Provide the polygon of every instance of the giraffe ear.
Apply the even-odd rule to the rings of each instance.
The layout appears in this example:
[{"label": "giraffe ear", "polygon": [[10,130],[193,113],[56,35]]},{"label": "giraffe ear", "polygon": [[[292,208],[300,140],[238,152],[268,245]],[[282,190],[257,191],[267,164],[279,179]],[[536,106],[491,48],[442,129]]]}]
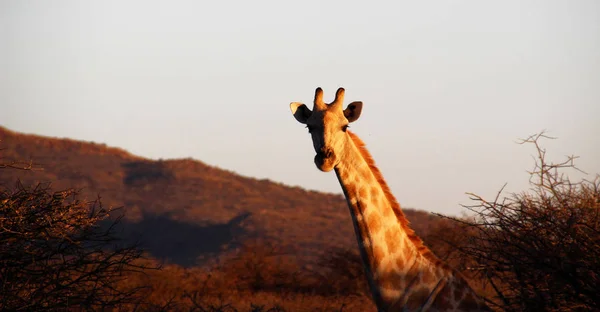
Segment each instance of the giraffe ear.
[{"label": "giraffe ear", "polygon": [[290,108],[292,112],[292,113],[298,122],[305,124],[306,123],[308,118],[312,115],[312,111],[304,104],[297,102],[293,102],[290,104]]},{"label": "giraffe ear", "polygon": [[363,103],[360,101],[356,101],[351,103],[350,103],[344,111],[344,115],[347,119],[349,122],[353,122],[357,120],[360,117]]}]

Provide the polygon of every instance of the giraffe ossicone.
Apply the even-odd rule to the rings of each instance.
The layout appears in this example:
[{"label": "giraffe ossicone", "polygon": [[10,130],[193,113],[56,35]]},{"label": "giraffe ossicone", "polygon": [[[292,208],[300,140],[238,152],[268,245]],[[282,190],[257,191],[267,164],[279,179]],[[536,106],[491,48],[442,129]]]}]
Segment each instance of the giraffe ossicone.
[{"label": "giraffe ossicone", "polygon": [[315,153],[314,162],[318,169],[325,172],[334,170],[341,186],[349,207],[364,268],[374,301],[379,311],[490,311],[484,302],[469,286],[464,277],[435,256],[423,243],[410,227],[409,223],[363,142],[354,134],[348,130],[349,124],[357,120],[361,115],[363,103],[359,101],[350,103],[343,109],[345,91],[342,87],[337,90],[334,101],[327,105],[323,100],[323,89],[316,88],[312,111],[304,103],[292,102],[289,107],[297,121],[306,125],[312,138]]}]

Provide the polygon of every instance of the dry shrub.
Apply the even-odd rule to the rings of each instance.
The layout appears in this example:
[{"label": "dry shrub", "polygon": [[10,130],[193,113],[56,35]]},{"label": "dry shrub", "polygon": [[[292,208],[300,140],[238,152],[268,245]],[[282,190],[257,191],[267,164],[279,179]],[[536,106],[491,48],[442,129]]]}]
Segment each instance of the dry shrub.
[{"label": "dry shrub", "polygon": [[226,261],[222,266],[217,269],[223,273],[231,288],[235,288],[239,291],[246,291],[255,292],[264,291],[285,292],[296,291],[302,280],[300,267],[296,262],[293,254],[281,247],[276,246],[267,242],[256,241],[246,243],[241,247],[238,255]]},{"label": "dry shrub", "polygon": [[345,249],[334,250],[319,261],[319,267],[325,270],[321,275],[321,280],[318,286],[320,294],[325,295],[354,296],[359,296],[370,297],[367,280],[364,272],[363,263],[357,251]]},{"label": "dry shrub", "polygon": [[474,194],[470,194],[474,204],[465,207],[475,214],[473,219],[453,219],[459,227],[469,230],[460,238],[449,236],[445,240],[474,274],[486,282],[493,291],[489,304],[500,310],[511,311],[533,311],[600,310],[600,299],[597,288],[600,282],[600,177],[596,176],[594,180],[571,181],[564,172],[568,169],[576,170],[573,156],[558,164],[546,161],[546,151],[539,145],[540,139],[549,138],[542,133],[531,136],[521,142],[535,145],[537,154],[535,166],[531,173],[530,190],[501,198],[502,190],[492,202]]},{"label": "dry shrub", "polygon": [[[0,285],[0,310],[50,310],[80,307],[87,309],[99,309],[137,301],[139,288],[120,288],[116,285],[122,281],[126,272],[139,270],[145,267],[134,264],[135,260],[140,258],[141,252],[134,246],[122,246],[114,234],[113,228],[119,220],[110,218],[110,214],[116,210],[103,208],[99,200],[83,201],[77,199],[78,192],[72,189],[53,193],[48,185],[38,185],[32,188],[23,186],[19,182],[15,189],[0,188]],[[100,222],[107,222],[104,226],[100,226]]]}]

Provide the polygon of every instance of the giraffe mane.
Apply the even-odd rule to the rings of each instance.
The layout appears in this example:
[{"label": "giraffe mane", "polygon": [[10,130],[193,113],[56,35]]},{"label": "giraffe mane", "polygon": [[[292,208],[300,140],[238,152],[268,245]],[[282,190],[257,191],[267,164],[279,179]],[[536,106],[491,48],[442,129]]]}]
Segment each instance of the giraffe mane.
[{"label": "giraffe mane", "polygon": [[349,131],[347,131],[355,145],[357,146],[362,156],[367,163],[370,169],[378,182],[393,210],[396,217],[399,221],[403,229],[407,234],[408,237],[422,255],[431,261],[442,265],[445,264],[433,254],[427,246],[425,246],[422,240],[414,231],[410,226],[410,222],[406,217],[400,205],[392,193],[376,164],[373,158],[366,147],[365,143],[355,134]]}]

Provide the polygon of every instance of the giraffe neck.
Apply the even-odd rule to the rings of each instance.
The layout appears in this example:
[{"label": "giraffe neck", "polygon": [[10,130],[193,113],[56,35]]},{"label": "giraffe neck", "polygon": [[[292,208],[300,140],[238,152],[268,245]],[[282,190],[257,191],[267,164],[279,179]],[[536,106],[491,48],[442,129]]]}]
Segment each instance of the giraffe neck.
[{"label": "giraffe neck", "polygon": [[405,306],[408,301],[419,303],[423,306],[433,299],[444,285],[443,281],[447,270],[439,265],[439,261],[423,244],[410,228],[407,221],[364,145],[356,135],[349,133],[351,140],[335,169],[336,174],[344,192],[351,214],[360,252],[365,266],[365,270],[375,302],[381,310],[388,310],[390,306]]}]

